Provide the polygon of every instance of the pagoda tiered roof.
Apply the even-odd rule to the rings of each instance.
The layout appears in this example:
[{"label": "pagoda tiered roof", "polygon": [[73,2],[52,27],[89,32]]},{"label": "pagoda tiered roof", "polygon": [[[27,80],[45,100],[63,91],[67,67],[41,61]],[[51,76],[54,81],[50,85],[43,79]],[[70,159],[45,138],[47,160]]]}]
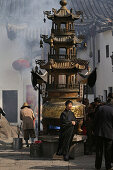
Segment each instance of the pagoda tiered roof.
[{"label": "pagoda tiered roof", "polygon": [[87,36],[90,36],[90,30],[92,33],[92,30],[98,32],[103,32],[108,30],[112,30],[113,20],[113,0],[70,0],[70,5],[69,3],[70,8],[73,7],[74,11],[81,10],[79,11],[83,11],[84,21],[82,24],[79,20],[75,25],[76,29],[76,31],[75,29],[77,35],[79,35],[83,34]]},{"label": "pagoda tiered roof", "polygon": [[52,69],[62,69],[60,70],[65,69],[73,69],[84,70],[88,68],[88,66],[89,62],[85,60],[75,58],[72,62],[72,59],[71,61],[67,59],[68,60],[64,60],[60,59],[56,60],[52,59],[47,62],[46,64],[42,65],[40,65],[41,69],[51,70]]},{"label": "pagoda tiered roof", "polygon": [[53,11],[53,14],[47,13],[48,20],[49,19],[54,20],[56,18],[61,18],[59,19],[64,18],[68,18],[68,17],[72,19],[73,20],[77,20],[81,17],[79,16],[81,15],[72,13],[72,11],[67,9],[66,7],[67,3],[67,1],[66,0],[62,0],[60,1],[61,7],[59,10],[53,9],[52,13]]},{"label": "pagoda tiered roof", "polygon": [[66,36],[53,36],[55,35],[49,37],[49,38],[44,36],[43,38],[45,43],[47,43],[51,44],[51,42],[56,43],[68,43],[79,44],[83,41],[82,40],[77,38],[77,37],[72,35]]},{"label": "pagoda tiered roof", "polygon": [[83,42],[80,40],[75,36],[74,37],[70,36],[66,36],[62,37],[64,36],[60,37],[61,36],[57,37],[59,36],[53,38],[54,43],[55,42],[65,42],[63,43],[73,42],[75,44]]}]

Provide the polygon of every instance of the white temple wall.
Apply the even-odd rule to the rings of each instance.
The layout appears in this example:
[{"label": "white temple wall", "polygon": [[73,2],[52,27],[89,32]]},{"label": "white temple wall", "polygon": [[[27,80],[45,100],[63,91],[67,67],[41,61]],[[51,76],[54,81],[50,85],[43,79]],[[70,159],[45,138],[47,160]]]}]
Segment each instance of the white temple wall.
[{"label": "white temple wall", "polygon": [[[109,89],[111,86],[113,92],[113,68],[111,59],[110,55],[111,57],[113,50],[113,39],[112,30],[101,33],[98,33],[95,38],[95,66],[97,69],[97,74],[96,91],[96,96],[100,96],[105,102],[106,98],[105,94],[107,93],[108,94],[110,90]],[[90,63],[90,67],[93,68],[93,63],[94,57],[90,58],[89,54],[90,54],[91,49],[93,49],[93,45],[90,39],[88,42],[88,46],[86,50],[81,51],[79,52],[78,50],[78,57],[84,59],[88,59]],[[109,45],[109,56],[107,59],[106,56],[106,45]],[[98,61],[98,50],[100,50],[100,64]]]},{"label": "white temple wall", "polygon": [[0,105],[2,108],[3,104],[2,91],[5,90],[17,90],[18,94],[18,111],[17,122],[21,121],[19,119],[20,107],[22,106],[23,102],[23,83],[21,74],[12,67],[12,63],[16,60],[22,57],[23,57],[24,53],[20,46],[19,45],[17,41],[13,41],[9,40],[7,36],[7,32],[4,25],[0,26]]}]

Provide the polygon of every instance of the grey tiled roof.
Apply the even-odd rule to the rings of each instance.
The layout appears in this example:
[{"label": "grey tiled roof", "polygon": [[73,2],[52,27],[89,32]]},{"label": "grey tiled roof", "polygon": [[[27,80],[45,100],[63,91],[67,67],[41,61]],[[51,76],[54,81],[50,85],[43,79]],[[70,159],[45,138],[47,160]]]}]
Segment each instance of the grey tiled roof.
[{"label": "grey tiled roof", "polygon": [[93,26],[94,29],[94,26],[98,27],[98,32],[99,30],[103,31],[107,29],[111,29],[111,27],[113,24],[113,0],[70,0],[69,6],[76,12],[77,11],[83,11],[84,20],[82,24],[79,20],[75,22],[76,32],[79,36],[79,34],[88,34],[89,30],[91,30]]}]

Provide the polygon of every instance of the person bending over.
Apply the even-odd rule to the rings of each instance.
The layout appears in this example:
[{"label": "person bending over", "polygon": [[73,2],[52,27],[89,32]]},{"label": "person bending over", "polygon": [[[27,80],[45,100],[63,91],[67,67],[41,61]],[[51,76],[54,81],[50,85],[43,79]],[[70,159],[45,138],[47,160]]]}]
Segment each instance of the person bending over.
[{"label": "person bending over", "polygon": [[32,110],[28,104],[29,103],[24,103],[24,104],[21,108],[20,114],[20,118],[23,122],[23,127],[24,135],[24,139],[26,142],[26,146],[29,147],[28,141],[30,136],[33,144],[35,136],[34,126],[33,123],[34,115]]}]

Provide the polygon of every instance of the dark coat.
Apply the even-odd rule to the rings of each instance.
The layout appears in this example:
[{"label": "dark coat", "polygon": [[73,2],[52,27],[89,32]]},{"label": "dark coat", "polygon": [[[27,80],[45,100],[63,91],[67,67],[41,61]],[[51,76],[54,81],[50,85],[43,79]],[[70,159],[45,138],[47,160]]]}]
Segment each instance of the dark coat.
[{"label": "dark coat", "polygon": [[60,127],[59,142],[57,154],[59,155],[63,155],[61,154],[65,155],[69,152],[70,146],[71,145],[74,134],[74,126],[72,125],[72,121],[76,121],[76,119],[74,113],[70,110],[65,109],[61,114],[60,119],[61,129]]},{"label": "dark coat", "polygon": [[107,105],[101,106],[98,110],[95,115],[95,135],[98,136],[108,138],[108,139],[112,139],[113,141],[113,105],[109,104]]},{"label": "dark coat", "polygon": [[60,119],[61,128],[72,126],[72,121],[75,121],[76,123],[76,119],[74,113],[70,110],[65,109],[61,114]]}]

